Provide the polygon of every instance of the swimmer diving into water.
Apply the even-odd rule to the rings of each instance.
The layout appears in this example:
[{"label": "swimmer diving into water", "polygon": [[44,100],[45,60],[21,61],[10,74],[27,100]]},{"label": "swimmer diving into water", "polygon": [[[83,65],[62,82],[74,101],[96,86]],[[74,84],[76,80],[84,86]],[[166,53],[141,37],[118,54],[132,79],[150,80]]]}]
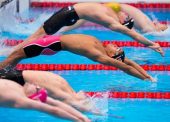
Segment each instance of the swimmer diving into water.
[{"label": "swimmer diving into water", "polygon": [[134,20],[134,25],[135,29],[139,30],[140,31],[145,33],[152,32],[159,32],[164,31],[169,28],[168,27],[166,24],[162,24],[158,22],[154,21],[156,22],[153,21],[146,15],[140,10],[134,7],[127,4],[120,4],[121,10],[121,11],[126,13],[131,16]]},{"label": "swimmer diving into water", "polygon": [[[13,107],[23,109],[27,109],[36,110],[47,113],[54,116],[59,117],[63,119],[71,120],[77,122],[90,122],[90,121],[87,117],[83,115],[78,111],[70,106],[58,100],[54,100],[53,98],[47,97],[44,96],[44,101],[39,101],[34,99],[34,100],[31,99],[31,95],[29,99],[28,97],[25,93],[24,88],[18,84],[12,81],[3,79],[0,79],[0,106],[5,107]],[[44,94],[42,90],[41,91],[41,95],[43,95]],[[41,98],[40,98],[41,100],[43,99]]]},{"label": "swimmer diving into water", "polygon": [[[168,27],[166,24],[162,24],[154,20],[155,21],[153,21],[139,9],[136,8],[130,5],[126,4],[122,4],[114,2],[109,2],[111,3],[106,3],[105,5],[111,8],[112,8],[113,11],[115,11],[119,19],[120,23],[122,23],[130,29],[132,29],[132,28],[144,33],[153,32],[159,32],[164,31],[169,28]],[[68,31],[77,28],[86,22],[88,21],[82,19],[81,20],[72,26],[67,26],[65,27],[61,30],[59,30],[63,32]]]},{"label": "swimmer diving into water", "polygon": [[152,42],[144,37],[143,36],[132,29],[131,28],[133,27],[134,21],[132,18],[127,18],[123,20],[120,18],[119,13],[112,5],[110,7],[110,4],[90,3],[79,3],[72,6],[65,7],[60,10],[54,14],[46,21],[45,22],[43,26],[42,26],[32,35],[25,41],[17,46],[17,48],[22,47],[22,46],[31,42],[37,39],[46,35],[51,35],[55,33],[63,27],[66,26],[70,26],[80,22],[78,21],[82,19],[89,21],[94,22],[98,24],[102,25],[114,31],[120,32],[127,35],[131,37],[135,40],[156,51],[157,52],[159,52],[163,57],[164,53],[159,44],[157,43]]},{"label": "swimmer diving into water", "polygon": [[70,106],[75,107],[79,110],[88,112],[95,113],[95,112],[91,110],[90,104],[91,103],[87,104],[87,97],[82,91],[77,93],[71,88],[67,81],[58,75],[55,74],[50,72],[42,71],[35,71],[23,70],[25,71],[12,70],[4,71],[6,70],[1,70],[0,73],[0,79],[6,79],[11,80],[23,86],[26,84],[24,83],[34,84],[42,88],[45,88],[47,91],[49,96],[53,98],[58,99],[62,101],[67,104],[72,105]]},{"label": "swimmer diving into water", "polygon": [[34,57],[40,55],[40,54],[49,55],[55,54],[57,52],[63,50],[63,51],[67,51],[80,55],[84,56],[96,62],[98,62],[102,64],[115,67],[123,71],[128,74],[141,79],[144,80],[148,79],[152,81],[154,81],[154,80],[151,76],[147,74],[148,73],[136,63],[132,61],[125,57],[125,54],[123,50],[116,45],[112,44],[106,45],[108,46],[103,46],[101,42],[94,37],[86,35],[76,34],[70,34],[72,35],[54,36],[49,36],[35,40],[28,44],[22,47],[15,50],[12,54],[8,56],[8,58],[3,61],[0,65],[7,68],[8,66],[13,67],[22,59],[27,58]]}]

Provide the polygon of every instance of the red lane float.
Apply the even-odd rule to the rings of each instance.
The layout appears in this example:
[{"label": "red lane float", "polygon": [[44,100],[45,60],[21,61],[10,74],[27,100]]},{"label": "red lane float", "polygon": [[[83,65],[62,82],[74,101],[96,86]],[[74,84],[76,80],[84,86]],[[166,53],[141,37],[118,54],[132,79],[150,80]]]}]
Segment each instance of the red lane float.
[{"label": "red lane float", "polygon": [[[17,67],[18,70],[35,70],[52,71],[69,70],[118,70],[117,68],[110,66],[108,66],[100,64],[18,64]],[[141,65],[145,70],[150,71],[170,71],[170,65]]]},{"label": "red lane float", "polygon": [[14,40],[16,39],[12,40],[8,39],[7,40],[3,40],[3,43],[2,44],[6,46],[15,46],[23,42],[23,40]]},{"label": "red lane float", "polygon": [[[63,7],[73,5],[77,3],[73,2],[31,2],[31,7]],[[128,3],[128,4],[138,8],[165,8],[169,9],[170,7],[170,3]]]},{"label": "red lane float", "polygon": [[[143,47],[145,46],[135,41],[129,41],[131,40],[124,42],[126,41],[123,41],[119,40],[121,41],[117,40],[104,40],[106,41],[102,41],[103,45],[106,45],[112,43],[116,44],[121,47],[127,47],[125,46],[130,47]],[[4,43],[4,45],[9,46],[14,46],[18,45],[18,44],[23,42],[23,40],[5,40]],[[170,47],[170,42],[162,41],[155,41],[160,44],[161,47]]]},{"label": "red lane float", "polygon": [[101,98],[99,97],[103,98],[101,97],[114,98],[128,98],[133,99],[131,98],[136,99],[146,99],[144,98],[151,99],[170,99],[170,92],[120,92],[114,91],[116,92],[86,92],[87,95],[91,97],[97,97]]}]

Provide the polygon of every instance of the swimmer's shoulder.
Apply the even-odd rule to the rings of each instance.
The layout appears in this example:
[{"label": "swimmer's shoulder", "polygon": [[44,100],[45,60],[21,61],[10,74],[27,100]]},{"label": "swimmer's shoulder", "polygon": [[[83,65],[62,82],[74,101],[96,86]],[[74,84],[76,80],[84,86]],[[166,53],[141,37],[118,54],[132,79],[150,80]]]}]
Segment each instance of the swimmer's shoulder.
[{"label": "swimmer's shoulder", "polygon": [[100,3],[90,2],[86,2],[88,3],[78,3],[73,6],[76,6],[89,8],[97,6],[101,6],[100,7],[104,5]]},{"label": "swimmer's shoulder", "polygon": [[60,37],[61,41],[66,39],[69,40],[73,39],[73,38],[78,40],[87,39],[92,39],[93,38],[94,40],[95,37],[89,35],[81,34],[66,34],[68,35],[63,35]]}]

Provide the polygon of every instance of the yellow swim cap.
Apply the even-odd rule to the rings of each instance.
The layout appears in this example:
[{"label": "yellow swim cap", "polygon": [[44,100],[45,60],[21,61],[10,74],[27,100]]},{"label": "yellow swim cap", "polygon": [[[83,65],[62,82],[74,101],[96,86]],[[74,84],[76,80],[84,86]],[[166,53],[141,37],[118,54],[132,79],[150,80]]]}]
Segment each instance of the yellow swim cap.
[{"label": "yellow swim cap", "polygon": [[112,8],[113,11],[118,12],[121,10],[120,4],[115,2],[108,2],[110,3],[106,3],[105,5],[111,8]]}]

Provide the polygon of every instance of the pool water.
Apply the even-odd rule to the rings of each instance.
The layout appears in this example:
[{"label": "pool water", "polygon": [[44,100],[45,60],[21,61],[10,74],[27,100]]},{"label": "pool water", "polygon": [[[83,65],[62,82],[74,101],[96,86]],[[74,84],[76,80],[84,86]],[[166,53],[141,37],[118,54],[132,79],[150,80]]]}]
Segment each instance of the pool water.
[{"label": "pool water", "polygon": [[[156,83],[145,82],[135,78],[126,74],[121,71],[106,71],[100,70],[102,71],[54,71],[54,73],[58,74],[64,77],[76,91],[82,90],[87,91],[96,91],[100,92],[107,91],[124,91],[130,92],[134,91],[159,92],[165,92],[169,91],[170,85],[169,81],[170,77],[170,72],[166,71],[150,71],[149,74],[158,79],[158,82]],[[170,100],[162,100],[140,99],[113,99],[103,98],[101,99],[97,99],[96,102],[97,106],[100,106],[103,111],[108,111],[109,115],[104,117],[91,115],[87,114],[89,118],[96,122],[161,122],[168,122],[170,118]],[[51,15],[54,9],[43,9],[33,8],[30,10],[30,14],[28,18],[33,18],[36,20],[31,23],[25,23],[19,24],[13,31],[7,32],[2,32],[0,36],[3,38],[16,39],[25,39],[37,29],[43,22],[47,18]],[[17,122],[21,121],[26,122],[65,122],[65,121],[48,115],[40,112],[35,111],[19,110],[8,108],[0,108],[0,122]],[[140,64],[169,64],[170,60],[170,48],[164,48],[166,53],[164,59],[158,54],[148,48],[144,48],[124,47],[124,49],[128,58],[133,60]],[[84,57],[80,56],[67,52],[62,51],[50,57],[46,56],[39,56],[34,58],[22,60],[21,63],[31,63],[54,64],[96,64],[96,63]],[[119,40],[123,41],[132,40],[132,39],[126,36],[119,33],[113,32],[103,28],[94,28],[91,27],[87,28],[80,28],[66,33],[66,34],[75,33],[88,34],[96,37],[102,41],[105,40]],[[160,21],[165,21],[170,20],[170,10],[152,10],[148,9],[143,11],[148,15],[154,15]],[[166,41],[170,41],[169,38],[170,34],[168,29],[168,32],[158,36],[154,36],[145,34],[146,37],[153,41],[157,40]],[[113,114],[118,116],[122,116],[124,118],[116,118],[112,116]],[[0,61],[4,60],[6,56],[0,56]]]},{"label": "pool water", "polygon": [[[168,122],[170,114],[169,111],[170,102],[166,100],[128,100],[114,99],[110,99],[107,101],[108,107],[109,105],[108,111],[109,109],[110,118],[109,115],[104,117],[91,115],[87,115],[93,120],[93,122],[139,122]],[[14,109],[5,108],[1,108],[0,110],[1,116],[1,122],[47,122],[69,122],[59,119],[57,119],[51,116],[35,111],[18,110]],[[119,116],[123,118],[117,118],[111,116]]]}]

